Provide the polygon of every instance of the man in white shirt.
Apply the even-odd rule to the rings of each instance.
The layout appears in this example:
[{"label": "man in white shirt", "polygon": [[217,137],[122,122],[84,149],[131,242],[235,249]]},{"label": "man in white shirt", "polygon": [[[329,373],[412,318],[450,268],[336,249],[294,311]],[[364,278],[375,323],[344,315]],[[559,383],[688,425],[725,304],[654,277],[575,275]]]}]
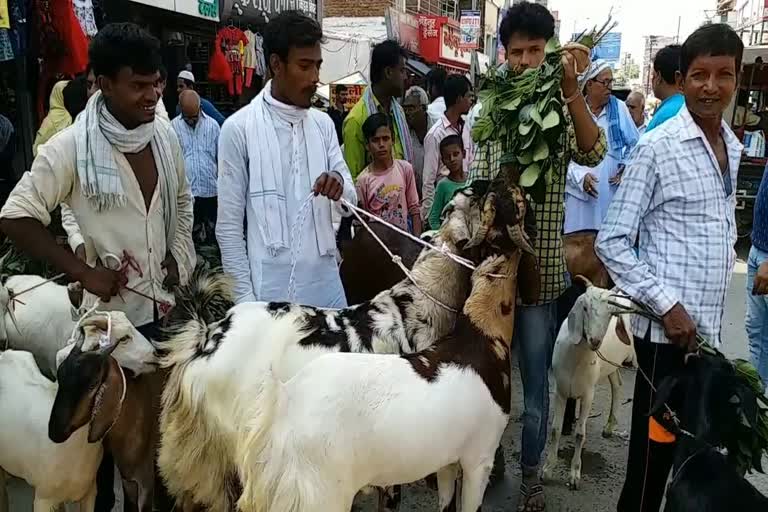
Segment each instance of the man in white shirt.
[{"label": "man in white shirt", "polygon": [[[234,114],[222,128],[219,147],[219,206],[216,232],[222,255],[224,269],[234,277],[237,302],[252,301],[291,301],[321,307],[345,307],[346,303],[336,261],[336,245],[332,221],[332,209],[342,197],[353,204],[357,203],[354,185],[340,149],[333,121],[324,113],[310,108],[312,97],[317,88],[322,60],[321,43],[323,36],[321,28],[315,20],[296,12],[283,12],[270,21],[264,32],[264,50],[273,78],[250,104]],[[295,297],[289,297],[288,288],[295,283]],[[292,275],[292,262],[294,258],[297,264]],[[248,229],[243,237],[244,219]],[[315,197],[307,204],[309,194]]]},{"label": "man in white shirt", "polygon": [[[0,213],[0,227],[17,246],[34,257],[48,262],[73,280],[80,281],[87,291],[106,302],[120,292],[124,300],[113,300],[102,307],[122,310],[136,326],[151,333],[158,321],[173,303],[172,287],[186,281],[195,264],[195,254],[191,243],[192,199],[184,171],[184,163],[177,138],[169,124],[156,115],[158,96],[156,88],[160,66],[159,42],[135,24],[109,24],[95,37],[90,49],[90,59],[99,88],[75,123],[41,149],[29,172],[25,173]],[[62,201],[69,206],[85,249],[87,263],[60,247],[45,226],[50,222],[50,214]],[[123,273],[114,269],[126,263],[133,263]],[[143,295],[121,290],[125,284]]]},{"label": "man in white shirt", "polygon": [[445,113],[441,115],[439,121],[431,127],[424,140],[424,155],[422,197],[422,219],[428,219],[434,198],[435,188],[439,180],[447,176],[448,172],[441,160],[440,149],[440,142],[449,135],[459,135],[462,139],[465,154],[464,165],[466,171],[471,163],[473,152],[473,145],[470,134],[462,118],[469,111],[472,99],[472,88],[468,79],[460,75],[452,75],[445,81],[445,102],[447,106]]},{"label": "man in white shirt", "polygon": [[[35,258],[46,261],[74,281],[80,281],[89,294],[85,299],[85,305],[99,297],[103,300],[101,309],[123,311],[131,322],[149,339],[158,335],[159,321],[174,303],[173,287],[186,282],[194,267],[196,257],[191,239],[192,219],[192,199],[184,171],[184,163],[178,141],[169,123],[157,115],[160,42],[133,23],[107,25],[94,38],[88,52],[98,88],[74,123],[40,148],[30,171],[25,173],[0,212],[0,229],[21,249]],[[62,202],[67,203],[76,245],[84,244],[85,262],[58,244],[46,227],[51,221],[50,213]],[[114,504],[112,458],[106,453],[97,476],[96,510],[110,510]],[[113,299],[119,292],[123,299]]]},{"label": "man in white shirt", "polygon": [[[722,117],[736,89],[743,47],[740,37],[726,24],[714,24],[702,27],[692,34],[682,46],[679,73],[685,104],[678,114],[659,127],[645,134],[638,142],[597,238],[596,250],[617,287],[648,307],[663,319],[663,325],[654,324],[643,318],[633,317],[631,323],[639,367],[653,380],[653,388],[638,375],[635,387],[627,474],[617,512],[658,512],[674,456],[674,436],[665,431],[658,422],[650,429],[648,413],[660,381],[682,371],[685,352],[697,350],[697,332],[717,346],[720,342],[725,298],[736,256],[735,187],[742,146]],[[633,250],[639,233],[639,254]]]},{"label": "man in white shirt", "polygon": [[444,96],[444,91],[445,83],[448,77],[447,73],[444,69],[435,67],[427,75],[426,80],[429,94],[432,102],[427,109],[428,119],[430,128],[436,124],[442,117],[446,110],[446,104]]}]

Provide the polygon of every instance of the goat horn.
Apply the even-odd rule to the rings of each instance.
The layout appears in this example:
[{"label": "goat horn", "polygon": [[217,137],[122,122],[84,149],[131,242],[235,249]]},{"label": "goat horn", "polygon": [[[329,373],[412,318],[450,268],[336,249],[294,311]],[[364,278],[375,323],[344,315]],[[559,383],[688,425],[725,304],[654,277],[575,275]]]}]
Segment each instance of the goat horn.
[{"label": "goat horn", "polygon": [[520,248],[525,252],[533,255],[537,255],[536,254],[530,243],[528,238],[521,226],[519,224],[512,226],[507,226],[507,232],[511,240],[516,246]]},{"label": "goat horn", "polygon": [[592,281],[583,275],[576,275],[575,277],[574,275],[574,280],[579,280],[583,282],[587,288],[592,287],[593,285]]},{"label": "goat horn", "polygon": [[496,193],[490,192],[486,197],[483,206],[481,217],[481,224],[478,230],[470,241],[465,246],[465,248],[471,248],[480,245],[486,238],[491,227],[495,221],[496,213]]}]

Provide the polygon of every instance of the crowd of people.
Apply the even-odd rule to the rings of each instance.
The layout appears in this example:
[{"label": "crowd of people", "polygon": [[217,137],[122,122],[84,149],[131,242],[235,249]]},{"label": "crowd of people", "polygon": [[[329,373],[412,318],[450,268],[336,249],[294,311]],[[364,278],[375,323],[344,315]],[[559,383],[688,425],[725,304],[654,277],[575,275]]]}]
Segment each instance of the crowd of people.
[{"label": "crowd of people", "polygon": [[[310,108],[318,85],[323,34],[318,22],[297,12],[283,12],[270,21],[264,32],[264,51],[272,77],[254,100],[227,119],[195,91],[195,78],[189,70],[178,73],[179,106],[171,121],[160,99],[167,79],[160,57],[160,42],[132,23],[106,25],[91,41],[89,69],[80,78],[54,86],[48,116],[38,132],[32,169],[23,176],[0,213],[0,228],[20,249],[53,265],[111,308],[120,308],[147,337],[156,332],[173,299],[173,286],[187,281],[196,263],[195,243],[218,243],[224,270],[233,276],[237,301],[286,301],[289,284],[295,285],[295,302],[332,309],[348,305],[338,272],[335,217],[342,216],[339,237],[350,237],[351,217],[338,201],[342,198],[415,235],[440,228],[442,212],[457,190],[479,179],[492,179],[505,170],[501,143],[474,144],[470,128],[483,110],[467,77],[435,69],[427,76],[426,87],[406,87],[406,53],[395,41],[385,41],[372,48],[369,85],[350,111],[342,88],[328,114]],[[698,332],[719,343],[725,297],[735,259],[734,191],[742,146],[721,117],[736,89],[743,46],[736,33],[722,24],[697,29],[684,43],[659,50],[654,62],[653,94],[663,102],[649,121],[642,93],[631,93],[624,104],[612,95],[613,73],[609,63],[597,60],[581,75],[576,73],[573,54],[564,51],[561,88],[567,127],[563,154],[551,155],[557,169],[541,201],[531,203],[538,229],[535,250],[541,277],[541,293],[537,304],[516,307],[514,336],[523,388],[520,511],[545,510],[544,489],[539,472],[548,429],[550,368],[557,330],[574,302],[568,246],[586,242],[604,267],[607,281],[647,305],[664,320],[660,326],[635,317],[631,327],[640,366],[656,382],[678,371]],[[647,414],[653,395],[652,384],[637,378],[626,481],[617,510],[624,512],[659,510],[671,462],[671,445],[649,438]],[[499,72],[514,73],[540,66],[556,27],[551,14],[541,5],[523,2],[510,7],[499,29],[507,57]],[[768,245],[764,218],[768,189],[764,181],[758,201],[750,266],[750,340],[760,372],[768,380],[768,307],[763,297],[768,291]],[[59,205],[71,248],[60,247],[46,228]],[[138,292],[111,301],[125,285]]]}]

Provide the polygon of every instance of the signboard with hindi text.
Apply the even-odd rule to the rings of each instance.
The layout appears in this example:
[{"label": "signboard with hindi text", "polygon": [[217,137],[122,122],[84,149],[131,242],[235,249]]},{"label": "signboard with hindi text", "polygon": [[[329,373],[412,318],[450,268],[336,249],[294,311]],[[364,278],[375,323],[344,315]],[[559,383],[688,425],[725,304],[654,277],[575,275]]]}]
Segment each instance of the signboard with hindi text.
[{"label": "signboard with hindi text", "polygon": [[365,89],[366,85],[362,84],[339,84],[331,83],[329,86],[329,102],[331,106],[336,106],[336,99],[337,89],[339,85],[343,86],[345,88],[347,96],[344,106],[347,111],[350,111],[360,99]]},{"label": "signboard with hindi text", "polygon": [[461,14],[460,23],[460,29],[461,37],[459,47],[465,50],[473,50],[478,48],[482,31],[481,26],[481,12],[477,10],[469,11],[464,10]]}]

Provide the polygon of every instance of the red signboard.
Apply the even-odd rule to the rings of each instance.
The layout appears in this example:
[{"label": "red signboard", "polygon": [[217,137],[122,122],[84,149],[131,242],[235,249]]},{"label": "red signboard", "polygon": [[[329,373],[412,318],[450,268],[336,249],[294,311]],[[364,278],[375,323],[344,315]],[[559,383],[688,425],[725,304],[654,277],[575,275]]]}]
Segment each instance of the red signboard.
[{"label": "red signboard", "polygon": [[471,51],[460,48],[461,35],[459,24],[455,20],[445,17],[421,15],[419,19],[419,29],[420,51],[423,58],[429,63],[437,63],[468,70],[471,63]]},{"label": "red signboard", "polygon": [[419,25],[418,20],[415,16],[400,11],[390,6],[387,10],[387,19],[388,37],[397,41],[406,49],[415,54],[419,54]]}]

